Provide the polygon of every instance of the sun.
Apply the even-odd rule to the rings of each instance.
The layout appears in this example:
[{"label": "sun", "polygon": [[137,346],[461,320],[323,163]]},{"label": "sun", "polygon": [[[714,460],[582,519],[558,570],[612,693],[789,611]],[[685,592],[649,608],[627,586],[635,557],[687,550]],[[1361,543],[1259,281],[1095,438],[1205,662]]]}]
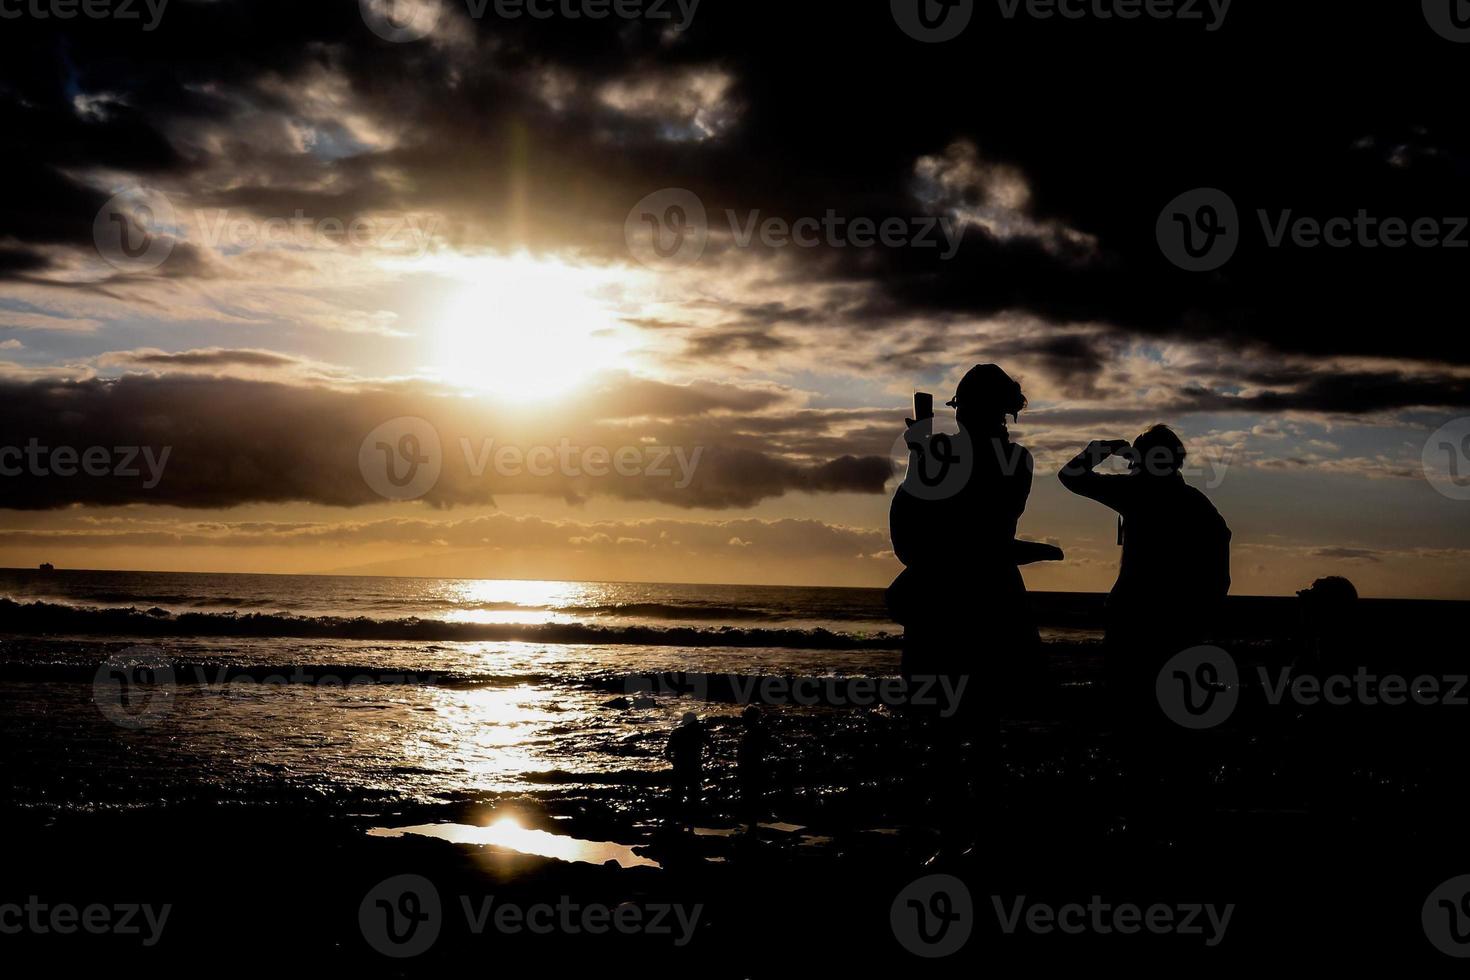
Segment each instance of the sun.
[{"label": "sun", "polygon": [[450,384],[515,401],[571,392],[596,372],[631,367],[629,355],[634,342],[618,316],[617,304],[620,291],[615,272],[568,264],[558,260],[520,255],[478,262],[462,276],[465,282],[448,296],[433,332],[431,372]]}]

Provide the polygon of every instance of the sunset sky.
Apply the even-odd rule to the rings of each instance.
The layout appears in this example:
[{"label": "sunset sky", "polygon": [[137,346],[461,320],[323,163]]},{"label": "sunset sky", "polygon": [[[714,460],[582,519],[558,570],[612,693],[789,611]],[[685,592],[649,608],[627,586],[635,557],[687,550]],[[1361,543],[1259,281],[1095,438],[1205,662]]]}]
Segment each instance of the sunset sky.
[{"label": "sunset sky", "polygon": [[[1113,515],[1059,487],[1054,471],[1091,438],[1129,438],[1156,420],[1176,424],[1198,464],[1193,475],[1234,529],[1234,593],[1287,594],[1326,574],[1348,575],[1365,595],[1470,598],[1470,503],[1437,490],[1423,460],[1429,434],[1470,412],[1470,343],[1464,292],[1470,248],[1271,247],[1259,216],[1446,218],[1470,214],[1470,148],[1462,93],[1470,49],[1435,35],[1416,4],[1382,5],[1378,18],[1333,18],[1240,0],[1217,31],[1189,23],[1008,20],[982,3],[964,37],[932,45],[905,36],[885,3],[828,5],[702,0],[683,30],[674,19],[472,19],[464,3],[419,2],[421,40],[383,39],[355,0],[171,0],[154,29],[107,20],[0,22],[4,204],[0,227],[0,447],[101,448],[138,447],[138,475],[60,475],[23,464],[0,479],[0,565],[884,586],[897,571],[886,532],[898,440],[916,388],[946,399],[970,364],[996,361],[1022,382],[1031,404],[1012,431],[1039,461],[1022,535],[1062,545],[1067,561],[1026,570],[1033,590],[1107,590],[1117,571]],[[1221,269],[1192,273],[1169,264],[1154,235],[1164,205],[1198,186],[1223,189],[1240,209],[1241,246]],[[387,490],[370,475],[378,443],[430,454],[438,477],[422,492]],[[695,200],[708,234],[657,255],[645,217]],[[154,218],[150,250],[119,252],[117,214],[137,216],[140,201]],[[578,454],[577,472],[532,463],[535,447]],[[771,218],[811,232],[799,241],[758,230]],[[866,244],[857,219],[896,231]]]}]

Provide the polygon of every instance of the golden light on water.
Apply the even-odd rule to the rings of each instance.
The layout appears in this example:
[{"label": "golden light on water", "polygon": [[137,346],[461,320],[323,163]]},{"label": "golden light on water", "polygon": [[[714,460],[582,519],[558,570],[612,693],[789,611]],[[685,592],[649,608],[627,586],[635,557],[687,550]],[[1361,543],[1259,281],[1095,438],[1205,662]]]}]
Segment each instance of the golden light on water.
[{"label": "golden light on water", "polygon": [[427,770],[469,776],[489,786],[499,777],[545,767],[546,761],[539,753],[544,743],[540,735],[547,727],[565,721],[565,714],[555,710],[547,694],[524,685],[510,688],[487,687],[437,690],[433,697],[432,714],[416,720],[414,732],[401,741],[405,758]]},{"label": "golden light on water", "polygon": [[555,612],[557,608],[612,605],[616,600],[603,586],[593,583],[546,581],[474,580],[453,583],[453,600],[456,607],[444,617],[457,622],[532,624],[578,621],[580,614],[573,612]]},{"label": "golden light on water", "polygon": [[374,828],[368,834],[380,837],[398,837],[408,834],[426,836],[461,844],[502,847],[514,851],[571,862],[584,862],[600,865],[613,860],[623,867],[659,867],[658,863],[635,853],[630,846],[608,841],[589,841],[524,827],[515,816],[507,814],[497,818],[487,826],[474,826],[462,824],[435,824],[398,828]]}]

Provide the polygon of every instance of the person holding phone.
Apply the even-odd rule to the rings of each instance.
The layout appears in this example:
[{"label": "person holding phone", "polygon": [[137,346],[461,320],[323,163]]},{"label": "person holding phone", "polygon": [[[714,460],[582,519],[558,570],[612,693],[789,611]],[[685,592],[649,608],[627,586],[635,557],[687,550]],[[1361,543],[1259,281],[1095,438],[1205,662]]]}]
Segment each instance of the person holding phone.
[{"label": "person holding phone", "polygon": [[1010,439],[1006,420],[1017,420],[1027,401],[1019,384],[994,363],[970,368],[947,404],[954,409],[958,433],[934,432],[932,397],[920,392],[904,439],[910,448],[909,471],[890,504],[890,532],[895,554],[906,567],[887,591],[891,616],[904,627],[901,671],[912,684],[937,679],[944,689],[961,692],[957,703],[939,711],[914,705],[921,732],[933,740],[933,764],[927,772],[938,809],[946,815],[941,851],[965,851],[981,820],[974,809],[979,785],[998,778],[997,732],[999,711],[1040,689],[1044,676],[1039,636],[1018,564],[1063,557],[1055,546],[1015,540],[1031,489],[1034,463],[1030,452]]},{"label": "person holding phone", "polygon": [[[1013,567],[1064,558],[1060,547],[1015,539],[1015,528],[1029,498],[1034,462],[1028,450],[1010,441],[1006,418],[1016,420],[1027,403],[1019,385],[996,364],[976,365],[963,378],[947,406],[955,409],[955,420],[961,431],[955,435],[933,432],[933,394],[915,393],[914,417],[906,420],[911,469],[890,508],[890,532],[897,558],[916,573],[911,579],[960,570],[981,558],[992,559],[1010,585],[1021,582]],[[935,469],[944,475],[915,484],[915,473],[933,478]],[[946,535],[946,531],[962,535],[959,543]]]},{"label": "person holding phone", "polygon": [[896,556],[907,567],[889,589],[890,611],[905,628],[904,673],[950,673],[978,657],[987,660],[986,669],[1004,685],[1006,675],[1036,674],[1039,639],[1018,565],[1063,558],[1059,547],[1015,540],[1016,530],[1031,490],[1034,462],[1028,450],[1011,441],[1006,420],[1016,421],[1027,402],[1020,385],[996,364],[975,365],[964,375],[947,405],[955,410],[956,434],[933,432],[933,395],[918,392],[906,435],[911,454],[908,472],[890,507],[890,533]]}]

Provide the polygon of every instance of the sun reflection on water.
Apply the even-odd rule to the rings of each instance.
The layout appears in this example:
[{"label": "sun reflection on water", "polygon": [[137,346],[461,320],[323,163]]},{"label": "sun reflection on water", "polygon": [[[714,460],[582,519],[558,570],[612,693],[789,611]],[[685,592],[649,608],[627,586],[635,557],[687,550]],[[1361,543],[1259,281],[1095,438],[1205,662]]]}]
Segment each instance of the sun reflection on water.
[{"label": "sun reflection on water", "polygon": [[472,580],[446,583],[440,598],[453,606],[445,618],[451,621],[481,623],[538,624],[575,622],[579,618],[574,609],[609,604],[612,600],[605,587],[595,583],[544,581]]},{"label": "sun reflection on water", "polygon": [[403,741],[404,756],[428,770],[452,770],[484,776],[529,771],[545,765],[541,752],[547,726],[568,722],[567,713],[554,709],[549,692],[525,685],[515,687],[439,691],[429,705],[433,720],[420,726]]},{"label": "sun reflection on water", "polygon": [[661,867],[657,862],[635,853],[631,846],[607,841],[588,841],[524,827],[513,815],[502,815],[487,826],[474,826],[462,824],[434,824],[395,828],[374,828],[368,832],[370,836],[395,838],[410,834],[435,838],[461,844],[496,846],[519,852],[571,862],[584,862],[600,865],[613,860],[623,868],[640,867]]}]

